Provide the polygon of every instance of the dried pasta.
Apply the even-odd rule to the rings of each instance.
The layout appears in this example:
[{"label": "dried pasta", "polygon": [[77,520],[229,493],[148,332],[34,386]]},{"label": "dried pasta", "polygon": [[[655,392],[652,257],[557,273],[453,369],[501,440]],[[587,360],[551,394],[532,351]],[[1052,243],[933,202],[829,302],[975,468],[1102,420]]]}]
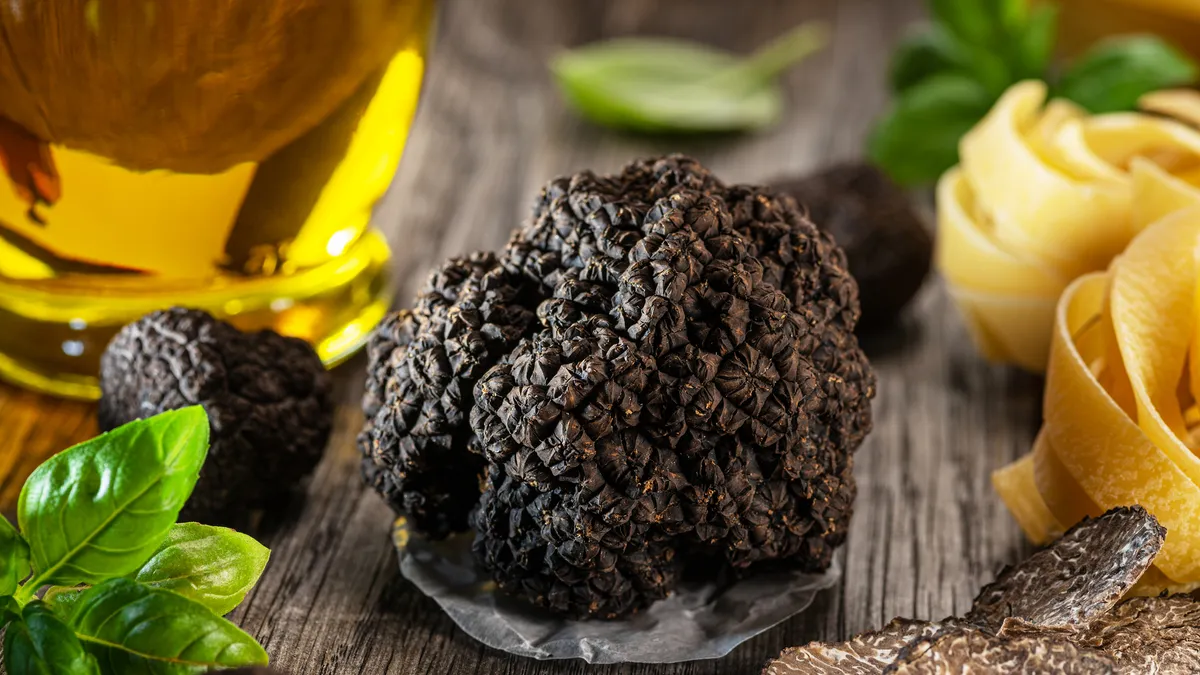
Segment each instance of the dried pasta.
[{"label": "dried pasta", "polygon": [[[1184,205],[1200,193],[1200,132],[1179,121],[1146,113],[1121,113],[1092,116],[1066,101],[1047,101],[1045,83],[1029,81],[1011,87],[988,115],[960,144],[961,164],[941,178],[937,194],[939,226],[937,264],[979,350],[990,359],[1038,372],[1046,367],[1058,298],[1071,282],[1082,275],[1103,270],[1143,227]],[[1175,112],[1189,107],[1174,98],[1165,103]]]},{"label": "dried pasta", "polygon": [[[1070,284],[1057,307],[1049,359],[1043,426],[1031,454],[995,474],[994,485],[1031,540],[1047,542],[1084,515],[1099,515],[1112,506],[1140,504],[1156,516],[1170,533],[1145,592],[1192,587],[1200,581],[1200,440],[1200,412],[1196,401],[1200,384],[1200,190],[1180,191],[1180,182],[1154,164],[1142,160],[1130,168],[1136,175],[1134,201],[1163,200],[1172,210],[1145,227],[1103,273],[1088,273]],[[1159,211],[1149,204],[1144,213]]]}]

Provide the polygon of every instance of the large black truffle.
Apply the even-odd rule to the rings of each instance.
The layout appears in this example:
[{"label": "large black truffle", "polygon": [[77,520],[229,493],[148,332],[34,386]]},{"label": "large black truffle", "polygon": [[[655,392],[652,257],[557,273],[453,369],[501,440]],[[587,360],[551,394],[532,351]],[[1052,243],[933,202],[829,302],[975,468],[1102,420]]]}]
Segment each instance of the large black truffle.
[{"label": "large black truffle", "polygon": [[[475,506],[476,553],[500,587],[566,616],[625,616],[670,592],[686,557],[713,556],[738,569],[769,561],[787,561],[807,571],[824,570],[845,536],[855,494],[852,454],[870,428],[875,379],[853,333],[859,315],[857,290],[841,250],[802,215],[794,200],[762,188],[724,185],[692,159],[674,156],[637,162],[612,177],[585,172],[550,182],[537,200],[532,217],[497,259],[485,255],[450,262],[434,274],[414,310],[393,316],[372,345],[364,434],[365,476],[418,527],[437,537],[461,526],[462,515]],[[481,503],[478,480],[488,466]]]},{"label": "large black truffle", "polygon": [[245,333],[200,311],[177,308],[151,313],[119,331],[101,358],[101,399],[97,415],[103,431],[169,410],[202,404],[211,421],[211,446],[196,487],[185,508],[182,517],[210,522],[237,523],[247,510],[263,508],[287,496],[317,464],[330,435],[333,414],[332,381],[315,352],[304,340],[285,337],[271,331]]}]

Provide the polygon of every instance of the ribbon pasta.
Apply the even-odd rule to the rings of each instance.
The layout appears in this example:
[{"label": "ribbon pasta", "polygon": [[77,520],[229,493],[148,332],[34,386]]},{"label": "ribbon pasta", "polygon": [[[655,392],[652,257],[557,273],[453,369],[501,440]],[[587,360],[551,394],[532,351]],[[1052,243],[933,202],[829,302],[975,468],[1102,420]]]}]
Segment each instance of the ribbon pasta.
[{"label": "ribbon pasta", "polygon": [[1133,196],[1144,218],[1162,211],[1163,215],[1143,229],[1105,272],[1085,274],[1068,286],[1057,307],[1050,351],[1043,425],[1031,454],[994,474],[993,484],[1026,533],[1035,543],[1048,541],[1085,515],[1098,515],[1117,505],[1140,504],[1157,517],[1170,533],[1155,565],[1159,576],[1144,593],[1200,584],[1200,440],[1200,292],[1200,192],[1152,163],[1141,160],[1130,167],[1135,175]]},{"label": "ribbon pasta", "polygon": [[[1143,113],[1118,113],[1092,116],[1070,103],[1058,100],[1046,103],[1046,84],[1031,80],[1012,87],[960,145],[961,164],[942,177],[937,192],[939,231],[936,259],[951,296],[964,317],[976,347],[988,358],[1040,373],[1046,366],[1058,299],[1071,282],[1082,275],[1105,269],[1138,232],[1154,221],[1188,203],[1200,193],[1194,185],[1200,184],[1200,132],[1178,121]],[[1159,106],[1188,107],[1173,99]]]}]

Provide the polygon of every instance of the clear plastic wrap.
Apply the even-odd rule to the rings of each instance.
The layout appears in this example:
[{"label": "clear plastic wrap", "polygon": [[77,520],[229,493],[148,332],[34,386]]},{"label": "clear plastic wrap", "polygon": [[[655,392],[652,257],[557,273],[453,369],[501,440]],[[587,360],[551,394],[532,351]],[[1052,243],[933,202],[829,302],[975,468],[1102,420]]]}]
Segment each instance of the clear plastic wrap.
[{"label": "clear plastic wrap", "polygon": [[723,657],[740,644],[809,607],[818,592],[836,585],[841,575],[840,555],[826,573],[818,575],[795,572],[771,572],[723,585],[716,582],[683,584],[668,598],[627,619],[612,621],[578,621],[559,618],[497,592],[495,584],[478,568],[470,550],[472,535],[464,533],[436,543],[411,534],[399,520],[394,531],[402,574],[436,602],[465,633],[491,647],[521,656],[538,659],[580,658],[589,663],[670,663]]}]

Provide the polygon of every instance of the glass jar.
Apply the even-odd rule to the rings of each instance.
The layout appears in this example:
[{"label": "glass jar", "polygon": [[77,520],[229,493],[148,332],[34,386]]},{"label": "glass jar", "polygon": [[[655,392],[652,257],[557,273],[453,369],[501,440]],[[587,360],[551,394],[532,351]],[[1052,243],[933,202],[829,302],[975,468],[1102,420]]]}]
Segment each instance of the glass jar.
[{"label": "glass jar", "polygon": [[0,6],[0,133],[0,376],[36,389],[79,398],[95,398],[99,356],[118,328],[154,309],[175,305],[202,308],[245,329],[269,328],[310,341],[327,363],[335,363],[359,347],[390,305],[386,243],[369,225],[373,206],[387,189],[400,158],[419,95],[432,0],[11,0]]}]

